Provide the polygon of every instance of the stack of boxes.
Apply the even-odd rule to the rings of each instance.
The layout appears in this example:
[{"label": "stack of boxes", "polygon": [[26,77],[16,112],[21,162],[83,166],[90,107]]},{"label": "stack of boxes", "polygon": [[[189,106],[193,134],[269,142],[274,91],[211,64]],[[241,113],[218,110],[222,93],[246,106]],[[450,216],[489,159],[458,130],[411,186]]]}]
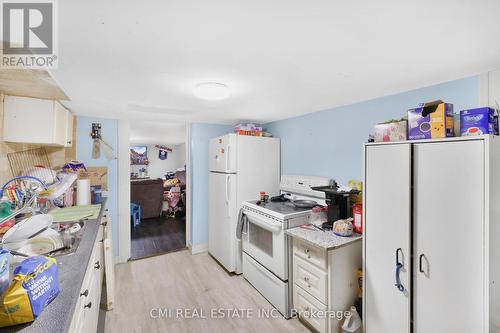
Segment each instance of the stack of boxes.
[{"label": "stack of boxes", "polygon": [[[454,136],[454,125],[453,104],[447,103],[440,100],[420,104],[415,108],[409,109],[407,113],[407,119],[403,119],[375,125],[374,142],[413,140],[432,139],[451,137]],[[499,135],[498,114],[497,110],[487,107],[463,110],[460,113],[460,136],[468,136],[488,134]]]},{"label": "stack of boxes", "polygon": [[239,124],[234,127],[234,133],[241,135],[258,136],[262,136],[262,127],[257,126],[254,124]]}]

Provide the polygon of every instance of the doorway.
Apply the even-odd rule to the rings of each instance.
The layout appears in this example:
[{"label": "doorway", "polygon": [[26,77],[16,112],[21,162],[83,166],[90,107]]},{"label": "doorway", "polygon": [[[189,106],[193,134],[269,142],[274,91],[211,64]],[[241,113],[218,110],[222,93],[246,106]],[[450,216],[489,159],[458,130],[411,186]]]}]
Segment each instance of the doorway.
[{"label": "doorway", "polygon": [[[186,248],[186,216],[187,208],[186,153],[186,146],[185,142],[162,140],[161,136],[151,137],[151,128],[148,126],[149,139],[145,140],[140,127],[131,123],[129,153],[130,159],[130,259],[135,260],[177,251]],[[185,135],[181,138],[185,141]]]}]

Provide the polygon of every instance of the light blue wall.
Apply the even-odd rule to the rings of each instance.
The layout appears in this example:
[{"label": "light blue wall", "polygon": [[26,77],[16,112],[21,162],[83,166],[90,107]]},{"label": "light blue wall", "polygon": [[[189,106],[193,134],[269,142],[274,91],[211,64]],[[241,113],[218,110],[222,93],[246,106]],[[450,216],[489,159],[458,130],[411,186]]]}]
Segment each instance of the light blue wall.
[{"label": "light blue wall", "polygon": [[92,123],[101,123],[102,127],[102,139],[111,146],[116,154],[118,145],[118,120],[88,117],[77,117],[77,133],[76,155],[78,160],[82,162],[87,166],[108,167],[108,195],[107,206],[112,223],[112,234],[114,253],[116,256],[118,252],[118,174],[118,167],[117,160],[108,161],[105,157],[101,147],[101,155],[99,159],[92,159],[92,145],[93,141],[90,135]]},{"label": "light blue wall", "polygon": [[477,76],[449,82],[416,90],[331,109],[271,123],[265,125],[270,132],[281,139],[281,158],[282,174],[297,174],[323,176],[331,177],[341,182],[345,182],[350,179],[362,179],[362,145],[367,141],[369,133],[372,133],[374,125],[385,120],[400,118],[406,114],[406,110],[415,106],[419,103],[439,99],[448,102],[453,103],[455,112],[466,108],[477,107],[479,103],[479,80]]},{"label": "light blue wall", "polygon": [[190,144],[191,181],[189,185],[191,193],[191,206],[189,207],[191,220],[190,233],[190,239],[192,244],[204,244],[208,243],[208,154],[209,140],[216,137],[232,132],[232,126],[212,124],[192,123],[190,130],[191,139]]}]

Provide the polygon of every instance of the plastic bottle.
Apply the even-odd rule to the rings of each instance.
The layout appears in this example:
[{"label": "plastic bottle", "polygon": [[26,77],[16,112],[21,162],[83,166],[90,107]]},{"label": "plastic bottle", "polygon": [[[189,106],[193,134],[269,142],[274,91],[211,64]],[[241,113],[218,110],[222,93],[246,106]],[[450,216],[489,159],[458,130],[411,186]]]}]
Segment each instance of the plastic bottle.
[{"label": "plastic bottle", "polygon": [[347,333],[360,333],[362,330],[362,324],[361,319],[354,306],[351,306],[350,310],[350,314],[345,320],[342,326],[342,332]]},{"label": "plastic bottle", "polygon": [[10,253],[8,250],[2,249],[0,251],[0,296],[2,295],[9,286],[10,284]]}]

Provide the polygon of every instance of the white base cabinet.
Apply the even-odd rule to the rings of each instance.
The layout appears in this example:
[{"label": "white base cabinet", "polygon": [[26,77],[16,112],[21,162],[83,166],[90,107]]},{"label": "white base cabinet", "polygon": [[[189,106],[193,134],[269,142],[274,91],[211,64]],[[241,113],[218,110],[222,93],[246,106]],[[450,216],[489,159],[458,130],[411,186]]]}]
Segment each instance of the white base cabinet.
[{"label": "white base cabinet", "polygon": [[74,333],[95,333],[97,329],[104,273],[104,253],[103,249],[104,235],[104,227],[108,218],[104,216],[101,221],[98,232],[87,268],[73,316],[69,332]]},{"label": "white base cabinet", "polygon": [[9,142],[71,147],[73,134],[73,117],[72,113],[56,100],[46,100],[34,98],[11,96],[5,96],[3,102],[4,121],[3,132],[3,140]]},{"label": "white base cabinet", "polygon": [[452,139],[373,144],[365,144],[364,219],[364,301],[363,321],[365,333],[402,333],[406,332],[425,333],[429,332],[480,333],[499,332],[500,298],[496,285],[499,281],[500,235],[500,137],[482,136],[473,138],[456,138]]},{"label": "white base cabinet", "polygon": [[355,272],[361,267],[361,249],[362,245],[360,241],[336,249],[328,250],[310,244],[294,237],[293,242],[292,277],[293,287],[293,307],[298,313],[301,320],[316,331],[322,333],[330,332],[335,333],[341,332],[342,319],[338,320],[336,314],[349,310],[358,297],[358,284]]}]

